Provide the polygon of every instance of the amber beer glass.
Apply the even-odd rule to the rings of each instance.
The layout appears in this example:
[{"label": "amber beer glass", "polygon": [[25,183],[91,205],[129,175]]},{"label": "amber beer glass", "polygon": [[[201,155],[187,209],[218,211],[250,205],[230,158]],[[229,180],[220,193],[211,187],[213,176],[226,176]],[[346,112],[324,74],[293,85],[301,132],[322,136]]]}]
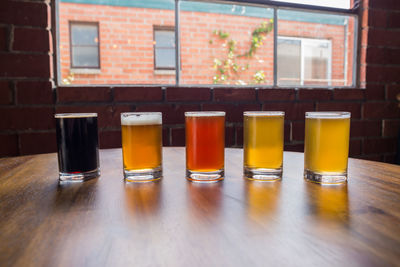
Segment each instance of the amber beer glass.
[{"label": "amber beer glass", "polygon": [[202,111],[198,112],[185,112],[186,136],[186,175],[189,180],[197,182],[212,182],[222,180],[224,177],[224,157],[225,135],[225,112],[208,111]]},{"label": "amber beer glass", "polygon": [[280,111],[249,111],[244,113],[244,176],[252,180],[259,180],[263,181],[276,180],[282,177],[283,154],[284,136],[284,117],[285,113]]},{"label": "amber beer glass", "polygon": [[161,178],[162,174],[162,115],[158,112],[135,112],[131,113],[121,113],[122,138],[123,168],[125,180],[129,182],[141,182],[157,180]]},{"label": "amber beer glass", "polygon": [[349,144],[350,124],[350,112],[307,112],[305,126],[305,148],[304,177],[311,181],[324,184],[332,184],[343,183],[347,181],[347,171]]}]

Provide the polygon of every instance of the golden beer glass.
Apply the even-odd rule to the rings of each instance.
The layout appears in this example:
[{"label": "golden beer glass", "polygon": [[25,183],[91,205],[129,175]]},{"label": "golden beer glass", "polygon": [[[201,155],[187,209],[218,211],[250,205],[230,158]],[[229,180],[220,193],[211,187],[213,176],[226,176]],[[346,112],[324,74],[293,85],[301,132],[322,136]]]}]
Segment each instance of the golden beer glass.
[{"label": "golden beer glass", "polygon": [[129,182],[140,182],[156,180],[161,178],[162,174],[162,114],[159,112],[134,112],[130,113],[121,113],[122,137],[123,169],[125,180]]},{"label": "golden beer glass", "polygon": [[284,117],[285,113],[281,111],[249,111],[244,113],[244,174],[249,180],[270,181],[281,179],[282,175],[284,136]]},{"label": "golden beer glass", "polygon": [[305,130],[304,175],[305,179],[318,183],[325,184],[335,184],[347,182],[347,172],[349,145],[350,125],[350,112],[306,112]]},{"label": "golden beer glass", "polygon": [[225,136],[225,112],[209,111],[200,111],[198,112],[185,112],[186,149],[186,175],[188,180],[196,182],[213,182],[221,180],[224,178],[224,158]]}]

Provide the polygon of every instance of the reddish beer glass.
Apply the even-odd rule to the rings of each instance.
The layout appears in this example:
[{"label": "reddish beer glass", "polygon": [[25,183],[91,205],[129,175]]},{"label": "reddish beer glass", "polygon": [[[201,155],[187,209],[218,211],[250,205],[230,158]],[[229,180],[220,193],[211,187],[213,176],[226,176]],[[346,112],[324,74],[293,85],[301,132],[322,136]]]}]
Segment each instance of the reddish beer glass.
[{"label": "reddish beer glass", "polygon": [[185,112],[186,136],[186,175],[189,180],[197,182],[213,182],[221,180],[224,178],[224,157],[225,135],[225,112],[207,111],[202,111],[198,112]]}]

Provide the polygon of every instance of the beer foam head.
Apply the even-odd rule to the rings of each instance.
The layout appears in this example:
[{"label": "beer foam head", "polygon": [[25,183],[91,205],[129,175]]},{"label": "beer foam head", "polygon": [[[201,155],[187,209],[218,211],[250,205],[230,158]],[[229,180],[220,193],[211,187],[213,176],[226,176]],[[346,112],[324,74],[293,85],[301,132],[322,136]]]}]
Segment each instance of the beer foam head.
[{"label": "beer foam head", "polygon": [[285,115],[285,112],[281,111],[246,111],[242,113],[244,114],[242,115],[246,116],[257,117],[281,117]]},{"label": "beer foam head", "polygon": [[162,123],[162,116],[161,112],[134,112],[130,113],[122,113],[121,116],[121,125],[161,125]]},{"label": "beer foam head", "polygon": [[223,111],[193,111],[191,112],[185,112],[185,116],[188,117],[212,117],[219,116],[217,117],[224,116],[225,116],[225,112]]},{"label": "beer foam head", "polygon": [[306,118],[319,119],[346,119],[351,117],[351,113],[349,112],[344,112],[340,111],[336,112],[335,111],[331,112],[306,112],[305,115]]},{"label": "beer foam head", "polygon": [[53,117],[58,118],[83,118],[96,117],[98,116],[97,113],[58,113]]}]

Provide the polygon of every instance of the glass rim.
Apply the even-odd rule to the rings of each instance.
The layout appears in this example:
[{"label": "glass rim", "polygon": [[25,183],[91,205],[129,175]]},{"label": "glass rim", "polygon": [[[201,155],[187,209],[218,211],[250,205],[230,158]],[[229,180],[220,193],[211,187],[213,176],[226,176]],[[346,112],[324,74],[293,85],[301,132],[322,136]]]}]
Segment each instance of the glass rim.
[{"label": "glass rim", "polygon": [[351,116],[351,112],[335,111],[326,111],[322,112],[306,112],[305,114],[305,118],[310,118],[327,119],[331,119],[346,118],[350,118]]},{"label": "glass rim", "polygon": [[226,112],[222,111],[192,111],[188,112],[185,112],[185,117],[210,117],[225,116],[226,114]]},{"label": "glass rim", "polygon": [[285,112],[283,111],[244,111],[243,114],[245,116],[252,116],[256,117],[261,116],[284,116],[285,114]]},{"label": "glass rim", "polygon": [[98,117],[98,114],[96,113],[56,113],[54,116],[54,118],[85,118],[94,117]]},{"label": "glass rim", "polygon": [[162,116],[162,112],[123,112],[121,113],[121,117],[124,116],[138,116],[153,115],[157,115]]}]

